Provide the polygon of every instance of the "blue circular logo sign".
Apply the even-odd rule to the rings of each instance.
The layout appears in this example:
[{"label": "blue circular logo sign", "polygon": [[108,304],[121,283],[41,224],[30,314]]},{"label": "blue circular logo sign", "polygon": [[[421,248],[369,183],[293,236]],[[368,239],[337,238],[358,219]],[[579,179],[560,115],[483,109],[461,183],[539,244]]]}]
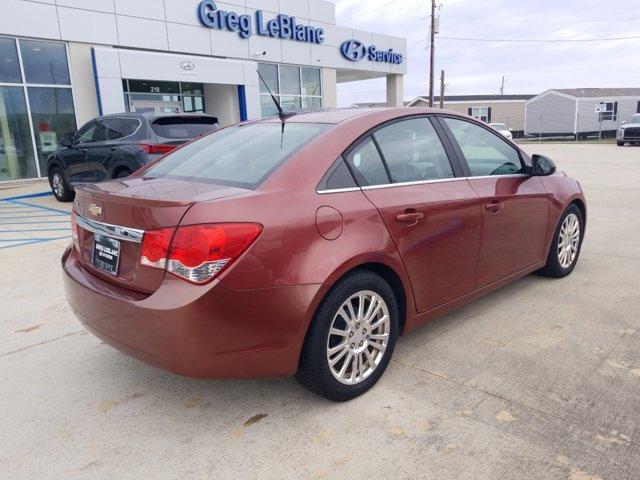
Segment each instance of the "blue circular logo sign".
[{"label": "blue circular logo sign", "polygon": [[351,61],[358,61],[362,59],[366,56],[366,48],[364,44],[360,41],[353,39],[343,42],[340,48],[342,55],[347,59]]}]

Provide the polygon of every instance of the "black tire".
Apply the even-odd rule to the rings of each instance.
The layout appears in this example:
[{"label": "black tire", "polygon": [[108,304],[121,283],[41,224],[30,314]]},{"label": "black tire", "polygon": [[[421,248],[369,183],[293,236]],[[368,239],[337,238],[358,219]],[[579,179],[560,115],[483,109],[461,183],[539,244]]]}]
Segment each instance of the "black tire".
[{"label": "black tire", "polygon": [[625,145],[625,142],[621,141],[617,141],[616,144],[617,142],[617,146],[621,147]]},{"label": "black tire", "polygon": [[[383,278],[371,271],[359,270],[348,275],[336,283],[326,295],[316,312],[309,328],[302,351],[298,370],[296,377],[302,386],[321,396],[331,400],[341,402],[350,400],[368,391],[381,377],[389,363],[398,337],[399,321],[399,309],[393,290]],[[343,384],[335,378],[328,364],[327,353],[329,330],[338,311],[351,296],[363,291],[371,291],[383,299],[388,309],[390,322],[387,346],[378,364],[369,375],[358,383],[351,385]],[[352,352],[347,352],[345,358],[350,356]]]},{"label": "black tire", "polygon": [[118,179],[123,178],[129,177],[131,174],[131,172],[129,170],[125,169],[118,171],[114,178]]},{"label": "black tire", "polygon": [[69,202],[73,200],[75,196],[75,192],[68,185],[60,167],[53,167],[49,174],[49,181],[50,187],[56,199],[61,202]]},{"label": "black tire", "polygon": [[[557,278],[561,278],[571,274],[576,265],[579,258],[584,236],[584,219],[581,211],[576,204],[571,204],[564,212],[560,218],[555,232],[552,241],[549,251],[546,264],[543,268],[538,271],[540,274]],[[560,262],[558,252],[560,234],[563,223],[567,217],[572,214],[577,217],[580,229],[580,236],[575,257],[569,266],[563,267]]]}]

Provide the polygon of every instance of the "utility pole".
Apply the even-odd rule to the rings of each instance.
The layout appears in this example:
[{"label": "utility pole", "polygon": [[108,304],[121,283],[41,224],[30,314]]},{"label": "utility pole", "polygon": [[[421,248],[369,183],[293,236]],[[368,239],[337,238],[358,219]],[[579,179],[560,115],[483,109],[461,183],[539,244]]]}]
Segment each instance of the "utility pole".
[{"label": "utility pole", "polygon": [[500,90],[500,96],[504,95],[504,93],[505,77],[503,74],[502,78]]},{"label": "utility pole", "polygon": [[429,82],[429,106],[432,107],[434,106],[434,58],[435,36],[435,0],[431,0],[430,33],[430,59]]},{"label": "utility pole", "polygon": [[441,69],[440,84],[440,96],[439,107],[440,109],[444,109],[444,105],[445,87],[445,71]]}]

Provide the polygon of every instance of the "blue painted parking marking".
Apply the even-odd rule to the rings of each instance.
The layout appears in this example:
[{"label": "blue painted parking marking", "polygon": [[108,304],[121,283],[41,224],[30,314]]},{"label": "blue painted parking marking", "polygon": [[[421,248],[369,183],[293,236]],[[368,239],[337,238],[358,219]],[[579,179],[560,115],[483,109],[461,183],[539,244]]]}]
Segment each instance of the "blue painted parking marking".
[{"label": "blue painted parking marking", "polygon": [[[24,234],[25,238],[12,238],[0,239],[0,250],[61,240],[70,238],[70,232],[69,222],[70,212],[33,203],[27,200],[50,196],[52,192],[41,192],[33,194],[16,196],[0,200],[0,225],[5,227],[0,229],[0,233],[11,236],[10,234]],[[65,224],[58,228],[57,224]],[[35,232],[37,235],[28,235]],[[63,232],[69,232],[66,236]]]}]

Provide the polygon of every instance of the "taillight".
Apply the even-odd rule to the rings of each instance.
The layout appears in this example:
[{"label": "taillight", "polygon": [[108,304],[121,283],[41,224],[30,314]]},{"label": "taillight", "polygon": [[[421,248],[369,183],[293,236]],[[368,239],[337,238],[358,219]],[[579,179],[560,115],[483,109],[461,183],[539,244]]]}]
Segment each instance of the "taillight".
[{"label": "taillight", "polygon": [[177,148],[177,145],[161,144],[148,144],[144,143],[140,145],[146,154],[165,154],[169,153]]},{"label": "taillight", "polygon": [[156,268],[165,269],[169,247],[176,228],[171,228],[167,228],[145,232],[141,248],[141,264]]},{"label": "taillight", "polygon": [[70,224],[71,222],[71,230],[72,240],[75,248],[79,251],[78,227],[77,222],[77,214],[75,210],[72,210]]},{"label": "taillight", "polygon": [[144,233],[141,255],[141,263],[151,267],[163,269],[183,279],[196,284],[204,284],[209,282],[218,274],[235,261],[260,235],[262,228],[259,224],[244,223],[199,225],[148,231]]}]

